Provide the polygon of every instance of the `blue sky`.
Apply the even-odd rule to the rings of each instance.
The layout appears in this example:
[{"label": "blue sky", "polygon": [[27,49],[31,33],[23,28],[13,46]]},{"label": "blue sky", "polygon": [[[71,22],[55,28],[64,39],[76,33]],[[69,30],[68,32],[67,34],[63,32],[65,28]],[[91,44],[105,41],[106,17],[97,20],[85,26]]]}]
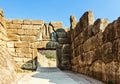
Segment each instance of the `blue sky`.
[{"label": "blue sky", "polygon": [[85,11],[91,10],[95,13],[94,14],[95,19],[100,18],[107,18],[111,21],[115,20],[116,19],[120,16],[120,0],[0,0],[0,9],[1,7],[4,11],[4,14],[6,18],[21,19],[23,19],[30,18],[31,20],[36,19],[44,20],[47,24],[48,23],[51,21],[62,21],[65,27],[69,27],[70,24],[69,19],[70,15],[74,15],[77,19],[78,21]]}]

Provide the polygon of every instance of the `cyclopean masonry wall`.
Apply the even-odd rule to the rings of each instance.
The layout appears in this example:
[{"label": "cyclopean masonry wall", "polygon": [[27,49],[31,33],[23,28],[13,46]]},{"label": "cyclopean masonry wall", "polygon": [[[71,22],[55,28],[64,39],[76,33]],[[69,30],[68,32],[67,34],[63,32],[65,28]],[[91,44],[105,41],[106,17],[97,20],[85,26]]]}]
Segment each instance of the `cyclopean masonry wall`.
[{"label": "cyclopean masonry wall", "polygon": [[7,28],[7,33],[9,40],[7,42],[7,46],[9,51],[13,57],[15,61],[17,64],[18,69],[16,70],[20,71],[22,67],[22,69],[29,69],[27,70],[36,69],[37,67],[37,63],[38,49],[56,49],[57,53],[57,66],[61,69],[70,69],[70,58],[69,60],[70,55],[69,52],[70,48],[69,41],[70,43],[69,34],[69,29],[67,28],[63,28],[62,23],[60,22],[52,22],[48,24],[46,22],[45,24],[43,20],[30,20],[28,19],[24,20],[20,20],[16,19],[14,20],[6,20]]},{"label": "cyclopean masonry wall", "polygon": [[71,37],[71,53],[72,59],[71,57],[72,67],[72,71],[78,72],[95,78],[106,82],[108,81],[112,81],[116,84],[119,84],[120,82],[119,74],[120,72],[120,34],[120,18],[111,23],[106,19],[97,19],[94,23],[94,19],[92,11],[87,11],[80,19],[78,23],[73,15],[70,18],[71,25],[70,29]]},{"label": "cyclopean masonry wall", "polygon": [[16,80],[15,66],[14,63],[15,65],[14,61],[11,56],[8,52],[6,45],[7,41],[6,25],[6,24],[2,9],[0,9],[0,84],[16,84],[15,80]]},{"label": "cyclopean masonry wall", "polygon": [[0,10],[0,67],[1,65],[0,74],[0,83],[7,84],[12,84],[16,77],[15,71],[20,72],[22,67],[22,69],[36,69],[37,65],[38,50],[41,49],[56,49],[57,55],[57,66],[61,69],[70,70],[72,66],[72,71],[78,72],[98,79],[106,82],[110,80],[115,82],[113,83],[118,84],[119,84],[120,80],[119,78],[120,68],[119,66],[120,64],[119,60],[120,56],[119,54],[120,50],[120,18],[111,23],[106,19],[98,19],[94,22],[93,14],[91,11],[87,12],[80,18],[79,22],[77,22],[74,16],[71,16],[70,19],[71,24],[70,29],[69,31],[69,28],[63,28],[62,23],[60,22],[52,22],[48,24],[46,22],[45,24],[43,20],[28,20],[30,19],[22,20],[9,20],[4,18],[3,12],[4,11]]}]

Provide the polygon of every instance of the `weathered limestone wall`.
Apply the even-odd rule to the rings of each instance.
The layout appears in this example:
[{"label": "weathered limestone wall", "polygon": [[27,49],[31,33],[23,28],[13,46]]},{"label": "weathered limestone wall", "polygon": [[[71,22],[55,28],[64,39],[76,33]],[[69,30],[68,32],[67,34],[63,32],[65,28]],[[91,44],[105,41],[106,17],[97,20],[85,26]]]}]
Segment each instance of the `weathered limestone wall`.
[{"label": "weathered limestone wall", "polygon": [[0,9],[0,84],[13,84],[14,81],[14,84],[17,84],[15,83],[16,77],[14,62],[11,56],[8,52],[8,50],[6,46],[7,44],[7,37],[6,28],[6,24],[3,13],[2,9]]},{"label": "weathered limestone wall", "polygon": [[44,23],[44,21],[42,20],[31,20],[27,19],[23,20],[14,19],[16,20],[5,19],[3,13],[3,12],[0,8],[0,68],[1,66],[0,73],[0,84],[18,84],[14,81],[16,81],[16,72],[20,72],[24,70],[21,69],[28,69],[26,70],[36,69],[37,67],[37,62],[38,50],[41,49],[56,49],[57,59],[57,66],[61,69],[69,69],[71,68],[70,59],[70,35],[69,31],[70,32],[68,28],[63,28],[62,23],[60,22],[52,22],[48,24]]},{"label": "weathered limestone wall", "polygon": [[94,23],[94,19],[93,14],[91,11],[87,11],[80,19],[78,23],[73,15],[70,17],[71,25],[71,45],[71,49],[72,61],[71,59],[72,65],[72,71],[78,72],[84,74],[98,79],[106,82],[110,80],[114,82],[115,84],[119,84],[120,82],[119,74],[120,72],[120,59],[119,61],[120,55],[120,18],[111,23],[106,19],[97,19]]},{"label": "weathered limestone wall", "polygon": [[[17,64],[18,70],[21,70],[21,68],[26,69],[36,69],[37,67],[37,62],[36,64],[38,53],[38,49],[56,49],[57,51],[57,58],[59,58],[58,61],[58,67],[63,67],[65,70],[66,63],[63,63],[64,59],[68,64],[70,67],[70,60],[68,58],[63,58],[69,55],[70,57],[69,52],[65,53],[67,52],[61,54],[64,48],[64,52],[65,51],[69,49],[65,49],[66,46],[69,46],[68,37],[68,27],[67,29],[63,28],[62,23],[60,22],[52,22],[48,24],[44,23],[44,21],[42,20],[31,20],[25,19],[27,20],[20,20],[16,19],[14,20],[6,20],[7,28],[7,34],[9,39],[7,43],[7,46],[9,51],[14,58],[14,59]],[[69,62],[67,61],[69,60]]]},{"label": "weathered limestone wall", "polygon": [[[15,19],[17,20],[6,20],[7,28],[7,34],[9,39],[7,43],[7,47],[10,49],[8,49],[11,54],[14,58],[15,62],[17,63],[17,67],[20,68],[25,68],[29,69],[34,68],[34,70],[36,66],[35,65],[35,60],[34,62],[31,60],[35,59],[35,58],[37,55],[37,48],[40,47],[45,47],[45,43],[49,42],[48,41],[42,42],[44,43],[39,42],[39,39],[38,41],[37,36],[40,32],[40,28],[43,28],[44,24],[45,23],[41,20],[36,20],[32,21],[28,20],[19,20]],[[31,65],[34,64],[34,66]]]}]

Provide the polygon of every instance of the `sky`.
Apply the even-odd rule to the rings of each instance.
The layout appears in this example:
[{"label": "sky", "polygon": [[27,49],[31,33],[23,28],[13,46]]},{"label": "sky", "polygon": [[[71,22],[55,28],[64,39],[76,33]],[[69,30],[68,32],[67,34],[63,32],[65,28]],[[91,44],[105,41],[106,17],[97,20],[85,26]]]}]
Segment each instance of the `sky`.
[{"label": "sky", "polygon": [[84,13],[85,12],[91,10],[93,11],[95,20],[98,18],[108,18],[111,22],[116,19],[120,16],[120,0],[0,0],[0,9],[1,7],[4,11],[5,18],[14,19],[28,19],[28,18],[32,20],[44,20],[46,24],[47,23],[54,21],[61,21],[63,23],[64,27],[69,27],[70,25],[70,19],[69,21],[70,15],[74,15],[77,18],[78,22],[80,18]]}]

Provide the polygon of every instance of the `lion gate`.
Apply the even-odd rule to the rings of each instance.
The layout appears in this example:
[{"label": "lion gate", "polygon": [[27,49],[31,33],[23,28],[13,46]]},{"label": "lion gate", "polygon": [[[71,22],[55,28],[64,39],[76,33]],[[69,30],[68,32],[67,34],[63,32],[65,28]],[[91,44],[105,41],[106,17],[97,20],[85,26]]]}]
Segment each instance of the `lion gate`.
[{"label": "lion gate", "polygon": [[56,54],[57,66],[58,67],[61,69],[70,69],[70,39],[69,35],[70,33],[69,28],[63,28],[62,23],[60,22],[51,22],[48,24],[44,23],[44,21],[42,20],[28,20],[30,19],[21,20],[15,19],[17,20],[6,20],[8,37],[9,38],[7,44],[7,46],[9,49],[10,54],[12,55],[17,65],[17,69],[21,71],[21,67],[23,69],[31,70],[32,69],[36,69],[38,64],[37,63],[38,51],[42,49],[46,50],[50,49],[51,50],[56,50]]}]

